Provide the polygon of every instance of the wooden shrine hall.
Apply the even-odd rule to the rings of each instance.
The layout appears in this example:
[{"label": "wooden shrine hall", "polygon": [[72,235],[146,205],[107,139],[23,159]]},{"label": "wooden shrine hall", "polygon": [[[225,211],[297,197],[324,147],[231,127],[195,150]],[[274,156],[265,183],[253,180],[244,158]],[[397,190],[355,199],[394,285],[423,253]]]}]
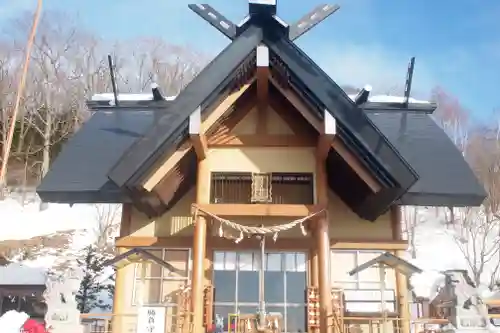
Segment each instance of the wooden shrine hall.
[{"label": "wooden shrine hall", "polygon": [[323,4],[292,25],[278,17],[276,1],[250,0],[248,16],[236,25],[208,5],[190,5],[191,9],[232,41],[229,45],[174,98],[165,98],[157,86],[151,94],[137,95],[135,101],[118,93],[96,95],[87,104],[94,114],[64,146],[37,190],[43,201],[73,204],[87,203],[115,203],[123,205],[120,235],[115,242],[120,254],[112,263],[117,267],[113,319],[113,333],[133,332],[142,308],[151,306],[165,314],[164,332],[329,332],[371,331],[369,318],[385,317],[392,331],[410,332],[408,276],[388,266],[381,276],[376,267],[355,268],[385,253],[399,259],[408,245],[401,232],[401,206],[480,206],[486,194],[460,153],[442,129],[430,118],[437,105],[410,99],[412,60],[403,98],[372,101],[368,87],[355,96],[349,96],[293,42],[339,8]]}]

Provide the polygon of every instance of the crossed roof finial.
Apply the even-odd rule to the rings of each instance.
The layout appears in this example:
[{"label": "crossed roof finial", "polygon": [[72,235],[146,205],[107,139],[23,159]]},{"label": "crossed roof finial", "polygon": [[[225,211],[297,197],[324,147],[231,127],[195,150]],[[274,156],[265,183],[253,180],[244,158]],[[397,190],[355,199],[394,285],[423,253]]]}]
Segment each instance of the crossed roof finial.
[{"label": "crossed roof finial", "polygon": [[189,8],[231,40],[233,40],[243,32],[250,24],[255,23],[266,26],[269,29],[279,29],[293,41],[303,35],[339,9],[339,5],[333,5],[323,4],[316,7],[292,25],[288,24],[277,16],[277,0],[249,0],[249,13],[240,24],[236,24],[229,20],[208,4],[190,4]]}]

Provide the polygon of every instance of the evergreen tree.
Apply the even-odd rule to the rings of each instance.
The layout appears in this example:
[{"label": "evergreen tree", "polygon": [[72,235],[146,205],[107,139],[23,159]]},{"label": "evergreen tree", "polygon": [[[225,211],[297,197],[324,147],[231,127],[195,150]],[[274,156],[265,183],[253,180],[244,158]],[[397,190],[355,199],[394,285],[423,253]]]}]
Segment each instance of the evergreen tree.
[{"label": "evergreen tree", "polygon": [[113,283],[103,276],[103,264],[106,258],[97,247],[90,245],[83,250],[82,258],[77,259],[77,263],[84,273],[79,290],[75,297],[77,303],[77,307],[80,313],[88,313],[95,309],[108,310],[112,307],[109,304],[105,303],[102,297],[114,289]]}]

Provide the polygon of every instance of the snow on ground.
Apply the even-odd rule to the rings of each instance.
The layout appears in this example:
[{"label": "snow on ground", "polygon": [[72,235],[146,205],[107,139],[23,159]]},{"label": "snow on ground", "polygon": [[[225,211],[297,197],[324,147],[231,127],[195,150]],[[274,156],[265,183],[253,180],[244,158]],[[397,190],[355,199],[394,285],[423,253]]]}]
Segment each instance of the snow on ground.
[{"label": "snow on ground", "polygon": [[[444,213],[445,209],[419,207],[416,208],[417,216],[417,222],[415,230],[415,246],[416,258],[412,258],[410,249],[406,255],[406,260],[423,270],[423,273],[412,276],[410,282],[417,296],[426,297],[434,297],[438,288],[444,284],[444,275],[441,273],[447,270],[469,270],[466,261],[455,240],[456,230],[451,226],[446,226]],[[485,264],[484,277],[486,283],[478,286],[477,291],[483,298],[488,297],[491,293],[486,287],[489,274],[495,263],[494,257],[491,261]],[[415,211],[415,207],[408,207],[407,209]]]},{"label": "snow on ground", "polygon": [[[38,236],[51,236],[60,233],[69,233],[70,237],[69,243],[64,249],[47,247],[38,249],[33,259],[25,260],[15,257],[10,259],[15,262],[5,267],[0,267],[0,276],[14,280],[24,281],[23,277],[46,281],[50,273],[55,274],[55,278],[65,274],[66,269],[76,268],[76,258],[81,255],[81,250],[96,241],[100,224],[105,223],[118,223],[121,214],[118,207],[107,205],[76,204],[72,206],[65,204],[49,204],[45,210],[40,210],[40,201],[33,201],[23,205],[15,198],[8,198],[0,202],[0,220],[8,226],[0,231],[0,241],[11,240],[26,240]],[[112,268],[108,268],[102,274],[109,277],[112,273]],[[109,303],[113,302],[107,296],[103,301]],[[106,218],[113,221],[101,221]]]},{"label": "snow on ground", "polygon": [[48,208],[42,211],[39,208],[39,203],[35,202],[23,206],[15,199],[8,198],[0,202],[0,214],[2,222],[10,226],[0,231],[0,241],[5,240],[15,240],[28,239],[37,236],[49,235],[59,231],[92,229],[97,225],[96,216],[96,209],[95,205],[90,205],[76,204],[72,207],[65,204],[50,204]]}]

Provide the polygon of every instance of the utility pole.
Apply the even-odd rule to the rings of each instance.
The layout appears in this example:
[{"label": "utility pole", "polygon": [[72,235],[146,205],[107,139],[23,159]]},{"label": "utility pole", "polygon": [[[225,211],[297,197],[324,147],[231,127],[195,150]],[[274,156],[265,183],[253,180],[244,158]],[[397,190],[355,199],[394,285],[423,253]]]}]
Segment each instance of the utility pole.
[{"label": "utility pole", "polygon": [[21,98],[23,94],[30,60],[32,47],[33,46],[37,28],[42,8],[42,0],[38,0],[37,7],[34,15],[33,22],[27,45],[25,52],[25,57],[21,77],[17,89],[16,98],[9,128],[7,135],[7,141],[5,142],[3,147],[2,162],[0,169],[0,200],[4,198],[7,184],[7,170],[13,138],[15,130],[17,117]]}]

